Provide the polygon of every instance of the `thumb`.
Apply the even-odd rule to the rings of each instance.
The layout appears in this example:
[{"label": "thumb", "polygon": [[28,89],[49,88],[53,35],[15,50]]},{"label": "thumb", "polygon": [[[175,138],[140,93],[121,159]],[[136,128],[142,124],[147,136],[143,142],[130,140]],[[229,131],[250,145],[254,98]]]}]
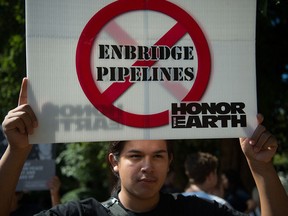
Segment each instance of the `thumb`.
[{"label": "thumb", "polygon": [[23,78],[20,92],[18,100],[18,106],[22,105],[23,104],[27,104],[27,90],[28,80],[26,76],[25,78]]}]

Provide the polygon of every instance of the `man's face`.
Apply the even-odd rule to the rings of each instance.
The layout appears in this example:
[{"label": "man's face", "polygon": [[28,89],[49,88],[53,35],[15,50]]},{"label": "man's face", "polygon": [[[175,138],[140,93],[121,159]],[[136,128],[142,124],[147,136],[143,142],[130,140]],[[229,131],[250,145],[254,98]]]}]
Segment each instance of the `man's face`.
[{"label": "man's face", "polygon": [[162,186],[166,178],[166,176],[169,170],[170,161],[168,156],[167,147],[166,141],[160,140],[150,140],[138,141],[134,140],[132,141],[128,141],[125,145],[118,162],[114,168],[115,171],[118,172],[121,180],[121,192],[130,197],[134,197],[138,199],[146,199],[153,198],[157,197]]}]

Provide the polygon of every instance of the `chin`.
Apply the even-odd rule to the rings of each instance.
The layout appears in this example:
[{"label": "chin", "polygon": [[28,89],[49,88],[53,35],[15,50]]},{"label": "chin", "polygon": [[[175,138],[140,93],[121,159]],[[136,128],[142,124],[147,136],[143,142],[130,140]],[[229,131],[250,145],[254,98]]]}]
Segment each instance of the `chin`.
[{"label": "chin", "polygon": [[159,190],[154,190],[141,188],[140,190],[136,191],[135,190],[135,195],[141,199],[149,199],[154,198],[159,195]]}]

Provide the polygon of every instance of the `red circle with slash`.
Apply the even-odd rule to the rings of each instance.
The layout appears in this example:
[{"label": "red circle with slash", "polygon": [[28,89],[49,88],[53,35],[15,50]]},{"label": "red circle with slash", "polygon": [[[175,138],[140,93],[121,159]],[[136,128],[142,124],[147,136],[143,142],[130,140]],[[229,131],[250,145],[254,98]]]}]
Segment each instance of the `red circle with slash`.
[{"label": "red circle with slash", "polygon": [[[211,59],[209,47],[206,39],[201,29],[195,20],[185,11],[178,6],[168,1],[164,0],[120,0],[112,3],[103,8],[92,17],[83,29],[78,42],[76,54],[76,66],[78,78],[82,88],[87,97],[94,106],[107,117],[121,124],[128,126],[140,128],[150,128],[164,126],[169,124],[169,109],[155,114],[137,114],[124,111],[113,105],[114,100],[110,99],[109,94],[105,94],[101,92],[94,81],[90,63],[92,48],[98,34],[105,25],[114,18],[122,14],[133,11],[142,10],[149,10],[159,12],[168,15],[177,21],[180,28],[190,35],[195,46],[198,58],[198,69],[196,78],[194,84],[182,101],[199,101],[204,93],[207,87],[209,81],[211,68]],[[123,92],[131,86],[131,82],[128,86],[123,85],[122,89]],[[118,91],[119,85],[115,88],[114,91]],[[176,30],[174,34],[178,34]]]}]

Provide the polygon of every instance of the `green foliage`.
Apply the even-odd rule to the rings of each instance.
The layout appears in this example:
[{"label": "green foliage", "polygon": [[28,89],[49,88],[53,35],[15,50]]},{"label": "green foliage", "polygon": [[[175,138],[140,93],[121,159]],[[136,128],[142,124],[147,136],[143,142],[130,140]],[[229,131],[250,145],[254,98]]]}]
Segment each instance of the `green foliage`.
[{"label": "green foliage", "polygon": [[21,80],[25,75],[25,24],[24,7],[25,1],[21,0],[1,0],[0,3],[0,47],[0,114],[1,120],[9,110],[17,105],[17,99],[20,87]]},{"label": "green foliage", "polygon": [[[82,194],[83,190],[87,190],[84,188],[89,188],[91,196],[97,193],[99,197],[107,196],[108,190],[110,186],[107,180],[110,171],[107,166],[106,159],[106,155],[107,151],[108,143],[102,142],[100,143],[75,143],[67,144],[65,149],[59,155],[56,162],[60,165],[62,175],[76,179],[79,184],[80,190]],[[79,196],[79,190],[75,190],[77,191],[72,192],[73,196]]]},{"label": "green foliage", "polygon": [[63,195],[61,199],[61,203],[65,203],[74,200],[80,200],[84,199],[88,197],[96,197],[96,195],[98,200],[97,192],[96,194],[95,191],[91,191],[91,188],[84,187],[80,187],[70,191]]},{"label": "green foliage", "polygon": [[288,106],[288,84],[287,79],[283,79],[283,76],[288,75],[288,52],[287,54],[288,46],[288,2],[283,0],[262,0],[258,2],[257,24],[256,47],[257,88],[258,94],[258,106],[259,112],[263,114],[265,118],[264,124],[278,139],[281,147],[280,147],[279,151],[288,151],[287,133],[288,129],[287,121],[288,119],[288,112],[287,114]]},{"label": "green foliage", "polygon": [[284,153],[280,154],[277,154],[275,155],[273,163],[274,163],[276,167],[280,170],[284,170],[288,171],[288,153]]}]

